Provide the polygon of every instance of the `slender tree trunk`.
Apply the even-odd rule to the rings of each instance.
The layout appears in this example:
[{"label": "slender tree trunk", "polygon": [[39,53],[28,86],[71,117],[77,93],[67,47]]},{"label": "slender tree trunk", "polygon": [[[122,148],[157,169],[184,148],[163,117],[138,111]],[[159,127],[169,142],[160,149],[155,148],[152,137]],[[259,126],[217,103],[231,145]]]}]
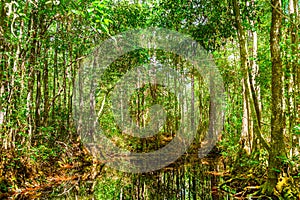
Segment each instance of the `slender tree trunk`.
[{"label": "slender tree trunk", "polygon": [[246,83],[245,79],[242,80],[243,90],[243,113],[242,126],[242,130],[240,140],[242,146],[248,155],[250,155],[252,150],[253,134],[252,124],[251,117],[251,111],[249,108],[249,97],[245,94],[247,94],[246,89]]},{"label": "slender tree trunk", "polygon": [[49,83],[48,66],[48,62],[47,58],[48,54],[48,50],[47,48],[45,54],[44,58],[44,62],[43,77],[43,82],[44,102],[44,107],[43,120],[43,124],[46,128],[48,125],[48,121],[49,103]]},{"label": "slender tree trunk", "polygon": [[277,180],[280,174],[280,170],[283,166],[281,158],[285,156],[284,133],[284,126],[285,124],[283,114],[283,80],[282,82],[283,71],[282,62],[280,52],[280,30],[282,21],[281,8],[281,0],[272,0],[272,21],[270,35],[270,46],[272,66],[272,98],[271,107],[272,111],[271,122],[271,142],[269,155],[268,178],[265,189],[266,194],[271,195],[277,183]]},{"label": "slender tree trunk", "polygon": [[[261,118],[262,118],[261,114],[262,110],[261,97],[260,90],[260,86],[257,82],[256,79],[259,75],[259,67],[256,61],[257,60],[258,44],[258,36],[256,31],[255,30],[253,31],[249,31],[251,36],[252,36],[252,50],[251,48],[252,54],[252,60],[250,61],[251,69],[251,73],[249,78],[250,82],[250,86],[256,115],[257,123],[253,123],[253,132],[258,133],[261,128]],[[258,137],[254,134],[253,133],[253,138],[252,151],[254,152],[258,149],[259,149]],[[255,22],[252,20],[250,20],[250,23],[253,28],[255,27]],[[251,3],[254,8],[255,4],[253,0],[251,2]]]},{"label": "slender tree trunk", "polygon": [[40,109],[41,105],[41,73],[39,69],[37,69],[36,72],[36,91],[35,108],[35,126],[34,133],[36,134],[40,132],[39,129],[41,125],[40,122],[40,117],[41,113]]},{"label": "slender tree trunk", "polygon": [[[5,49],[6,44],[5,43],[4,37],[1,35],[0,36],[0,97],[3,97],[5,91],[5,87],[6,83],[4,78],[5,74],[6,66],[5,68],[6,62],[3,61],[6,60]],[[2,27],[3,34],[4,33],[6,32],[4,24],[4,19],[6,18],[4,2],[5,1],[1,0],[0,21],[0,27]],[[6,114],[4,102],[4,99],[0,98],[0,131],[3,127],[4,118]],[[1,137],[0,142],[0,146],[3,140]]]},{"label": "slender tree trunk", "polygon": [[240,142],[247,153],[250,154],[251,152],[252,141],[253,137],[253,133],[251,123],[251,115],[250,100],[249,102],[250,96],[250,92],[249,73],[248,50],[246,34],[242,25],[242,21],[240,13],[240,9],[237,0],[233,0],[233,4],[235,13],[236,24],[238,32],[239,43],[240,51],[240,56],[241,66],[243,73],[243,107],[243,118],[242,122],[243,122],[241,135]]},{"label": "slender tree trunk", "polygon": [[[265,149],[269,150],[269,146],[264,139],[259,125],[259,118],[258,111],[255,107],[255,96],[251,90],[251,86],[249,72],[248,51],[246,35],[244,29],[242,25],[242,20],[240,12],[240,9],[237,0],[233,0],[233,5],[235,14],[236,24],[238,32],[238,36],[240,49],[240,57],[241,65],[245,87],[244,93],[245,97],[245,99],[249,101],[247,105],[247,109],[249,113],[248,115],[248,119],[249,121],[250,116],[252,121],[256,124],[255,125],[258,129],[256,136],[259,140],[259,141]],[[244,138],[242,136],[241,139],[241,143],[247,144],[247,142],[250,146],[252,144],[253,136],[253,131],[252,133],[248,132],[249,136]],[[251,142],[247,141],[249,137]],[[248,130],[252,130],[249,128],[248,126]],[[253,118],[251,115],[252,114]]]},{"label": "slender tree trunk", "polygon": [[37,11],[33,10],[31,14],[30,23],[29,21],[28,29],[32,31],[28,31],[29,37],[32,40],[31,45],[29,61],[28,77],[27,89],[28,87],[27,100],[27,105],[26,103],[27,111],[27,116],[28,132],[28,136],[27,147],[30,148],[32,140],[33,133],[35,129],[34,123],[33,112],[32,114],[33,106],[33,99],[34,85],[35,79],[34,68],[36,61],[36,47],[37,41],[36,36],[37,38],[36,21]]},{"label": "slender tree trunk", "polygon": [[[289,129],[291,129],[297,124],[297,112],[300,104],[299,100],[300,92],[300,68],[298,64],[299,62],[299,42],[298,33],[299,35],[297,24],[299,24],[299,20],[298,7],[297,0],[290,0],[289,3],[289,11],[291,24],[290,29],[291,44],[292,56],[291,67],[290,72],[291,70],[291,75],[289,81],[289,85],[288,89],[289,95],[289,108],[290,112],[289,119]],[[300,145],[300,139],[298,135],[291,134],[292,140],[292,148],[291,157],[295,155],[299,155],[299,150],[300,152],[298,145]],[[298,116],[300,116],[299,112]]]}]

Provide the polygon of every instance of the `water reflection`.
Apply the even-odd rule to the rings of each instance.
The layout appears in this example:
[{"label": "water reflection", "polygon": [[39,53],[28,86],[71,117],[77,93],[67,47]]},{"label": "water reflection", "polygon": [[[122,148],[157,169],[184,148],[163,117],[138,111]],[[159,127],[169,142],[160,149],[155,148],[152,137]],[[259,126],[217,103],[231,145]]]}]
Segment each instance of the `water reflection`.
[{"label": "water reflection", "polygon": [[100,199],[98,200],[114,199],[125,200],[130,199],[143,200],[141,199],[175,200],[179,199],[183,200],[190,199],[203,199],[207,200],[211,199],[215,200],[222,199],[229,199],[228,195],[217,189],[218,185],[222,180],[222,176],[219,176],[219,172],[224,171],[224,167],[220,161],[216,159],[205,159],[199,160],[194,159],[193,161],[183,160],[177,162],[165,168],[158,171],[148,173],[136,174],[125,173],[113,170],[110,168],[104,167],[98,178],[91,182],[82,182],[79,190],[71,192],[64,197],[67,199]]}]

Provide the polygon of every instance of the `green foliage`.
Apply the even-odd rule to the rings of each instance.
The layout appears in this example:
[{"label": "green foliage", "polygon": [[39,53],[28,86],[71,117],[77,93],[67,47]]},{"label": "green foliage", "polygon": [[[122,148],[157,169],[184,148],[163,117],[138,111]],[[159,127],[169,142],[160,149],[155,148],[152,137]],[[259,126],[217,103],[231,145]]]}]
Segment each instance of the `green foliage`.
[{"label": "green foliage", "polygon": [[[227,160],[230,170],[237,166],[241,175],[245,170],[253,169],[253,174],[262,176],[267,168],[269,152],[263,148],[258,134],[270,142],[272,87],[272,62],[270,48],[271,6],[269,1],[238,1],[242,27],[246,32],[248,53],[247,58],[250,79],[254,76],[252,87],[259,92],[245,98],[256,99],[262,104],[260,133],[255,124],[250,139],[253,143],[251,155],[246,155],[242,149],[240,138],[243,126],[245,92],[242,81],[245,76],[240,66],[240,54],[236,20],[234,15],[232,1],[222,0],[199,0],[195,1],[185,0],[138,1],[80,0],[61,0],[25,1],[0,1],[0,146],[0,191],[9,192],[7,180],[11,181],[14,189],[19,184],[25,184],[20,179],[25,178],[24,169],[45,164],[49,166],[57,166],[56,162],[66,149],[78,143],[79,139],[73,119],[72,98],[77,95],[73,91],[74,81],[81,67],[81,61],[103,40],[125,31],[153,26],[167,28],[190,35],[211,53],[224,81],[226,100],[226,115],[224,121],[223,135],[218,144],[223,158]],[[180,124],[180,106],[174,94],[159,84],[155,86],[147,84],[133,92],[128,103],[132,122],[146,126],[153,117],[148,109],[155,104],[161,104],[167,114],[166,123],[154,137],[143,139],[126,136],[116,124],[112,110],[114,106],[110,100],[111,91],[121,78],[130,70],[140,65],[150,63],[153,55],[164,65],[173,67],[189,79],[194,79],[195,95],[203,101],[197,105],[201,110],[201,122],[195,144],[196,150],[204,137],[209,123],[210,97],[209,92],[200,75],[189,69],[190,63],[168,52],[144,49],[128,53],[109,66],[103,75],[96,92],[96,110],[99,111],[103,101],[105,107],[99,117],[99,125],[105,135],[122,148],[126,148],[132,151],[144,152],[156,150],[166,145],[174,136]],[[277,157],[282,163],[289,166],[294,177],[299,177],[299,157],[296,153],[299,149],[300,126],[299,121],[299,59],[298,45],[299,35],[297,28],[299,24],[298,14],[289,14],[289,1],[283,0],[282,5],[283,20],[280,46],[281,50],[284,85],[284,106],[285,136],[286,149],[280,149],[286,153],[290,151],[294,155]],[[115,173],[113,177],[100,177],[95,192],[97,199],[113,199],[120,196],[120,191],[124,191],[124,198],[132,198],[128,192],[135,176],[120,179],[124,174]],[[258,35],[257,56],[253,54],[253,33]],[[254,61],[259,68],[255,75],[252,68]],[[230,193],[237,193],[238,190],[224,187]],[[254,121],[255,113],[250,113],[250,124]],[[278,173],[283,171],[279,167],[271,169]],[[79,154],[73,154],[79,157],[68,161],[81,160]],[[67,143],[63,148],[58,142]],[[86,187],[80,187],[83,194]]]},{"label": "green foliage", "polygon": [[300,124],[299,124],[297,125],[293,128],[293,131],[295,135],[300,135]]},{"label": "green foliage", "polygon": [[128,185],[124,184],[124,180],[123,182],[121,177],[120,179],[119,176],[114,176],[116,177],[103,177],[97,182],[95,190],[95,194],[94,194],[96,199],[114,199],[121,195],[118,193],[122,192],[121,188],[123,188],[130,187],[129,183]]}]

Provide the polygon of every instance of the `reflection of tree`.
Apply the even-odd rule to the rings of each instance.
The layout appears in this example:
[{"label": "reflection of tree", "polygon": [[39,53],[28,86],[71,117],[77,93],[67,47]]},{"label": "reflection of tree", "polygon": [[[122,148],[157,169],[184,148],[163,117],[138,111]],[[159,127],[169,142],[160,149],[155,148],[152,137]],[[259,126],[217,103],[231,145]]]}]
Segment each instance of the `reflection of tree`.
[{"label": "reflection of tree", "polygon": [[[120,180],[118,186],[112,185],[110,189],[114,191],[114,196],[109,198],[119,199],[118,198],[122,197],[122,199],[196,199],[215,199],[224,195],[222,192],[217,190],[217,183],[219,180],[218,174],[223,174],[219,170],[223,170],[218,160],[211,159],[207,159],[207,161],[201,161],[206,164],[201,164],[200,160],[196,158],[189,158],[194,162],[186,162],[183,160],[176,162],[165,168],[158,171],[140,174],[128,174],[124,173],[120,174],[114,174],[118,172],[108,171],[106,176],[114,177],[116,175],[123,178],[115,180]],[[97,187],[102,188],[101,181],[99,181],[95,189],[97,191]]]}]

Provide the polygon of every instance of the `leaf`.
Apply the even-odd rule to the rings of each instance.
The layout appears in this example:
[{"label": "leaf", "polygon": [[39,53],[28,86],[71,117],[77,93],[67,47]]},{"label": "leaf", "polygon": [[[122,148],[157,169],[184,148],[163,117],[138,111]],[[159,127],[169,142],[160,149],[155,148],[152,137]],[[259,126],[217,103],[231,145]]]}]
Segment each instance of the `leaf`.
[{"label": "leaf", "polygon": [[104,32],[109,33],[109,31],[107,27],[108,26],[106,26],[102,24],[101,23],[101,27],[106,31]]},{"label": "leaf", "polygon": [[300,135],[300,124],[298,125],[293,128],[295,136],[296,135]]},{"label": "leaf", "polygon": [[108,19],[105,19],[103,20],[105,25],[110,25],[108,24],[112,22],[112,21]]},{"label": "leaf", "polygon": [[275,168],[272,168],[273,171],[280,173],[280,170]]},{"label": "leaf", "polygon": [[87,9],[87,10],[89,13],[94,11],[94,8],[89,8],[91,9]]}]

